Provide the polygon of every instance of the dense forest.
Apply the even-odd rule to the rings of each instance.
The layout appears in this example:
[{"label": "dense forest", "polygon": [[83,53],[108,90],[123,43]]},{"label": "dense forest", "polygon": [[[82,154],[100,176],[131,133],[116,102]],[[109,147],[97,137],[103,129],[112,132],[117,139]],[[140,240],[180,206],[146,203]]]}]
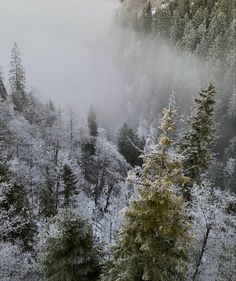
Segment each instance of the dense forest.
[{"label": "dense forest", "polygon": [[117,103],[117,110],[110,120],[101,115],[100,109],[93,102],[85,115],[73,108],[58,107],[51,99],[44,101],[27,89],[27,77],[19,47],[15,42],[11,51],[8,79],[0,75],[0,281],[185,281],[233,281],[236,277],[236,236],[236,113],[235,2],[231,0],[123,0],[115,15],[112,29],[119,39],[114,58],[123,80],[119,90],[123,92]]}]

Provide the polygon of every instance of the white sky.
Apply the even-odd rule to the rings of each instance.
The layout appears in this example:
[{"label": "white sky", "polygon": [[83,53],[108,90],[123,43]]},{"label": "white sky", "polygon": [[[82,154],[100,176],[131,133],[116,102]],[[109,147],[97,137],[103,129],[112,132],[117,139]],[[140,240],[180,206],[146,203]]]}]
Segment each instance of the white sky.
[{"label": "white sky", "polygon": [[103,80],[106,78],[106,74],[99,77],[102,69],[106,69],[105,73],[109,73],[112,66],[112,59],[109,55],[109,48],[112,48],[110,34],[114,13],[119,4],[119,0],[0,0],[0,64],[5,78],[7,78],[10,52],[14,42],[17,42],[22,54],[23,65],[26,71],[27,83],[28,89],[35,86],[39,95],[45,98],[50,97],[58,103],[67,104],[74,103],[83,105],[95,98],[99,98],[100,93],[105,84]]}]

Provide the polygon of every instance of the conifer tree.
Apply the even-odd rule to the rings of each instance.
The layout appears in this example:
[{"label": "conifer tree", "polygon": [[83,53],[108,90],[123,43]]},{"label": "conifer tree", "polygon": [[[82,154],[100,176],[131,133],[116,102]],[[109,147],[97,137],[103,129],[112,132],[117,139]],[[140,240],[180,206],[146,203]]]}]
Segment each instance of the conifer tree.
[{"label": "conifer tree", "polygon": [[17,111],[22,111],[23,108],[27,100],[26,101],[25,86],[25,73],[24,68],[23,68],[21,59],[20,52],[16,43],[15,42],[11,53],[11,57],[9,73],[9,81],[10,91],[11,97]]},{"label": "conifer tree", "polygon": [[49,168],[50,167],[46,167],[45,185],[41,188],[39,196],[40,202],[40,215],[42,215],[46,219],[56,215],[57,211],[57,207],[58,203],[57,196],[55,188],[56,182],[55,184],[55,180],[53,177]]},{"label": "conifer tree", "polygon": [[5,101],[7,98],[7,94],[4,84],[2,80],[1,73],[0,74],[0,102]]},{"label": "conifer tree", "polygon": [[[142,165],[142,160],[143,159],[139,158],[140,154],[139,148],[140,150],[143,148],[143,144],[141,140],[139,140],[138,136],[134,133],[132,129],[128,127],[128,126],[125,122],[119,132],[118,139],[118,147],[119,151],[125,158],[129,164],[133,166],[138,165]],[[136,149],[135,145],[136,146],[138,147]]]},{"label": "conifer tree", "polygon": [[143,31],[147,34],[151,33],[152,29],[152,9],[151,4],[149,1],[144,8],[143,10],[142,21],[142,31]]},{"label": "conifer tree", "polygon": [[179,3],[178,2],[179,7],[178,7],[180,14],[180,16],[184,18],[186,14],[190,20],[191,15],[190,12],[190,1],[188,0],[180,0],[178,1]]},{"label": "conifer tree", "polygon": [[194,2],[193,0],[192,9],[194,14],[197,10],[198,10],[202,8],[205,8],[206,6],[207,1],[205,0],[195,0]]},{"label": "conifer tree", "polygon": [[184,29],[188,21],[188,19],[186,15],[184,18],[180,16],[180,14],[178,10],[176,10],[173,17],[172,26],[170,28],[170,36],[173,41],[176,42],[180,41],[183,35],[184,31]]},{"label": "conifer tree", "polygon": [[23,186],[17,184],[12,181],[10,173],[6,167],[2,164],[0,164],[0,222],[1,227],[6,229],[1,233],[0,238],[3,242],[9,242],[17,244],[21,246],[23,250],[27,251],[32,249],[35,237],[36,231],[36,227],[31,209],[29,203],[26,192]]},{"label": "conifer tree", "polygon": [[166,36],[168,37],[169,35],[171,25],[172,17],[170,7],[168,4],[167,8],[163,9],[159,7],[156,11],[153,17],[154,25],[154,29],[156,33],[160,33],[161,35]]},{"label": "conifer tree", "polygon": [[78,181],[76,176],[73,172],[69,165],[65,164],[63,167],[62,179],[63,183],[63,191],[61,192],[63,196],[63,206],[73,206],[74,202],[74,195],[76,194],[77,184]]},{"label": "conifer tree", "polygon": [[96,138],[98,134],[98,127],[96,119],[96,114],[92,105],[91,105],[88,113],[88,117],[87,122],[88,120],[88,126],[90,137],[83,145],[84,159],[85,163],[88,159],[86,159],[95,153],[95,146]]},{"label": "conifer tree", "polygon": [[88,115],[88,126],[90,134],[92,137],[96,137],[98,133],[98,127],[96,119],[96,114],[94,110],[93,106],[90,106],[89,112]]},{"label": "conifer tree", "polygon": [[201,90],[198,98],[195,98],[195,103],[193,108],[194,112],[190,120],[191,130],[185,133],[181,142],[181,148],[182,152],[185,157],[184,161],[185,175],[190,178],[190,181],[185,185],[184,189],[184,193],[187,200],[190,200],[190,194],[189,189],[194,183],[201,184],[201,176],[209,167],[211,159],[211,153],[209,147],[214,141],[214,131],[215,133],[214,124],[214,106],[215,102],[214,98],[215,92],[214,87],[210,84],[205,90]]},{"label": "conifer tree", "polygon": [[98,279],[100,267],[100,258],[101,256],[99,248],[96,243],[95,239],[93,235],[91,226],[83,219],[70,210],[65,210],[60,212],[53,218],[49,227],[44,245],[42,246],[41,259],[41,265],[42,273],[45,279],[45,280],[56,281],[94,281]]},{"label": "conifer tree", "polygon": [[175,125],[173,119],[175,115],[175,111],[170,103],[169,107],[164,109],[162,122],[161,126],[162,134],[159,139],[159,143],[156,150],[144,155],[144,164],[141,172],[139,194],[139,199],[132,201],[130,209],[126,210],[125,222],[119,234],[117,244],[112,248],[113,258],[102,276],[102,281],[140,281],[144,280],[149,281],[184,281],[188,262],[188,243],[190,239],[188,219],[183,198],[173,190],[182,185],[189,180],[183,175],[182,160],[173,152],[173,141],[171,136],[175,129]]}]

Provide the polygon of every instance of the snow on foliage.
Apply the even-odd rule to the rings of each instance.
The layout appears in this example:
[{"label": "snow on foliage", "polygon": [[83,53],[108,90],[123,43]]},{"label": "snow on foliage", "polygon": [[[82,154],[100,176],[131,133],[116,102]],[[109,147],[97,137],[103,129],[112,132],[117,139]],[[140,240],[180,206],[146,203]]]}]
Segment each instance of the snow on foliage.
[{"label": "snow on foliage", "polygon": [[204,181],[200,187],[196,185],[192,189],[193,203],[191,209],[191,213],[193,225],[193,234],[196,239],[191,252],[192,257],[190,275],[195,276],[196,280],[207,280],[211,281],[218,280],[232,280],[236,273],[234,265],[236,261],[235,253],[234,253],[236,245],[235,237],[236,225],[235,206],[236,202],[236,198],[234,194],[222,190],[211,185],[208,181]]},{"label": "snow on foliage", "polygon": [[24,253],[17,245],[13,245],[9,243],[0,242],[0,280],[3,281],[30,281],[34,280],[35,281],[39,280],[38,276],[37,275],[37,265],[32,257],[30,253]]}]

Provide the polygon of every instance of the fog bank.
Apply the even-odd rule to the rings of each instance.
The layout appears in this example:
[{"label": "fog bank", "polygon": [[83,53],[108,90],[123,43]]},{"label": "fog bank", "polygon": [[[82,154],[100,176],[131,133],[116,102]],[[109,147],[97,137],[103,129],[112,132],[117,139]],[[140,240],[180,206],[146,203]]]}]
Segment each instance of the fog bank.
[{"label": "fog bank", "polygon": [[0,65],[4,73],[4,77],[7,78],[10,55],[10,50],[15,42],[17,42],[21,51],[23,62],[26,72],[28,90],[32,87],[36,88],[38,94],[45,98],[51,98],[57,103],[65,104],[76,103],[83,105],[93,99],[94,89],[98,90],[98,85],[93,80],[99,81],[99,74],[104,67],[109,68],[109,62],[111,58],[109,56],[110,41],[109,34],[111,29],[115,11],[119,5],[119,1],[112,0],[10,0],[10,1],[0,0],[0,8],[1,12],[0,23],[0,31],[1,35],[0,46]]},{"label": "fog bank", "polygon": [[51,98],[56,104],[65,105],[72,105],[79,110],[87,111],[88,104],[93,103],[101,125],[116,129],[125,121],[134,126],[144,122],[149,124],[158,120],[163,106],[172,92],[176,93],[178,105],[188,110],[191,105],[193,95],[196,95],[200,87],[207,83],[211,76],[211,71],[204,66],[204,62],[190,54],[179,50],[159,38],[143,37],[129,30],[120,30],[115,25],[115,15],[121,3],[117,0],[14,0],[10,1],[0,0],[1,13],[0,24],[0,31],[2,35],[0,43],[0,65],[3,66],[4,76],[7,76],[10,52],[13,42],[17,42],[22,52],[23,64],[26,70],[27,83],[28,89],[32,87],[36,88],[36,94],[46,99]]}]

